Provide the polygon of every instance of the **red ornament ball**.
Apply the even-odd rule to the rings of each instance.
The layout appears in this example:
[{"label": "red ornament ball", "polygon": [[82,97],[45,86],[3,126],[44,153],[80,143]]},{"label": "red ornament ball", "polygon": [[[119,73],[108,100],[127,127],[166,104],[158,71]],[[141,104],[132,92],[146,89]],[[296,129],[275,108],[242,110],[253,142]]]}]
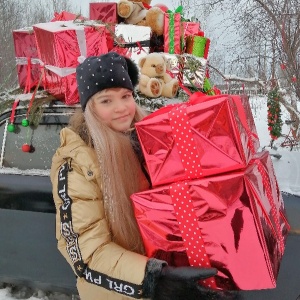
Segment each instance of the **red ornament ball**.
[{"label": "red ornament ball", "polygon": [[281,69],[283,70],[287,69],[286,68],[285,64],[281,63],[283,64],[280,64]]},{"label": "red ornament ball", "polygon": [[159,7],[163,12],[167,12],[165,11],[169,10],[167,6],[164,4],[159,3],[157,4],[156,4],[152,7]]},{"label": "red ornament ball", "polygon": [[25,152],[30,152],[31,148],[32,147],[28,144],[23,144],[22,147],[22,151]]}]

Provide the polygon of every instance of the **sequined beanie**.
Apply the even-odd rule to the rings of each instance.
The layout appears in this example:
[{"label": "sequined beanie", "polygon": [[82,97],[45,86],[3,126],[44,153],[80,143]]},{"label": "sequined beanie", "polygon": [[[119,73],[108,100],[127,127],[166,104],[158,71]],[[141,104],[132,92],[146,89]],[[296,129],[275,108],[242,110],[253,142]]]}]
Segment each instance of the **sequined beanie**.
[{"label": "sequined beanie", "polygon": [[110,52],[104,55],[88,57],[85,61],[76,67],[76,76],[78,87],[80,102],[84,112],[88,100],[96,93],[108,88],[119,87],[126,88],[133,91],[139,80],[139,71],[137,65],[130,59],[114,52]]}]

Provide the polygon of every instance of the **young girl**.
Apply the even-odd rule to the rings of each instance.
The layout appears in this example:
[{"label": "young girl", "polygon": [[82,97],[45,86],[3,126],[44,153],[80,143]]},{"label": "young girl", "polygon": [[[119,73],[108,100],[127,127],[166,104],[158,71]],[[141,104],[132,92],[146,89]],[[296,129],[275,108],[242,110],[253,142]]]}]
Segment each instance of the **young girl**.
[{"label": "young girl", "polygon": [[77,277],[77,287],[81,300],[146,299],[224,299],[225,294],[201,288],[196,282],[200,279],[207,278],[216,274],[216,270],[187,267],[171,268],[165,262],[153,258],[149,259],[144,254],[143,244],[133,212],[129,195],[149,188],[149,184],[140,162],[135,139],[132,139],[135,122],[141,120],[145,114],[136,104],[133,96],[134,88],[138,82],[138,70],[136,65],[129,59],[112,52],[101,56],[87,58],[76,70],[81,109],[70,119],[70,126],[60,131],[61,145],[53,157],[51,176],[54,199],[57,211],[56,223],[57,227],[56,234],[59,250],[72,267]]}]

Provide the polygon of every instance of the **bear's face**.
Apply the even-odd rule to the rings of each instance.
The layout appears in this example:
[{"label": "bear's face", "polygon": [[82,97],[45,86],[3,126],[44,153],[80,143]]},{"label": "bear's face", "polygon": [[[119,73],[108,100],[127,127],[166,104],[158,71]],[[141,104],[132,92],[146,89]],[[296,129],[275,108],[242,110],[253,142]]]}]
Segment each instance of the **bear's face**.
[{"label": "bear's face", "polygon": [[156,53],[152,53],[145,56],[147,57],[142,58],[139,62],[140,69],[142,74],[146,75],[151,78],[154,77],[159,77],[164,76],[164,75],[166,71],[166,62],[165,57],[161,54]]}]

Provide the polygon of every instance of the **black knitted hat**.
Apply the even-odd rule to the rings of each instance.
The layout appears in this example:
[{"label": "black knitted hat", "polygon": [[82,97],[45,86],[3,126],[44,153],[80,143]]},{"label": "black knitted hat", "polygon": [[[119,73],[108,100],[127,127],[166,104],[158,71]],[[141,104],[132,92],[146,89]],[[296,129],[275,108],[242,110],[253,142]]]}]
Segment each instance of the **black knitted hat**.
[{"label": "black knitted hat", "polygon": [[139,71],[137,65],[130,59],[114,52],[110,52],[104,55],[88,57],[85,61],[76,67],[76,76],[81,106],[84,111],[89,99],[98,92],[108,88],[119,87],[126,88],[133,91],[139,80]]}]

